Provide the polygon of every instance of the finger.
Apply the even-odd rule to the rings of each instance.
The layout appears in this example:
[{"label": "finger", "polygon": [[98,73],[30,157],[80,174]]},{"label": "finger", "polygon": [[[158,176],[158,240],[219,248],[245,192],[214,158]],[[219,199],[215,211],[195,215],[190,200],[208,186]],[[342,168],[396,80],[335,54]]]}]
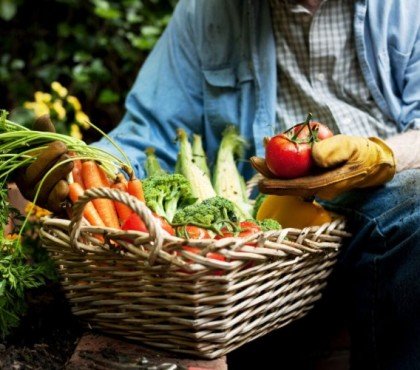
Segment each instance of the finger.
[{"label": "finger", "polygon": [[48,132],[52,132],[54,133],[56,132],[55,127],[51,120],[49,114],[45,114],[37,118],[33,126],[33,130],[38,131]]},{"label": "finger", "polygon": [[316,165],[323,168],[335,167],[346,162],[356,154],[360,145],[363,145],[360,138],[344,135],[336,135],[315,143],[312,148],[312,156]]},{"label": "finger", "polygon": [[55,213],[58,213],[62,211],[62,206],[64,203],[69,193],[69,186],[67,181],[65,180],[60,180],[54,187],[50,193],[47,200],[47,208],[51,211]]},{"label": "finger", "polygon": [[257,171],[265,177],[268,178],[275,178],[275,175],[271,173],[271,172],[267,166],[264,158],[256,157],[257,156],[252,156],[250,159],[251,164],[256,171]]},{"label": "finger", "polygon": [[27,188],[33,188],[42,178],[49,169],[56,163],[59,158],[67,152],[67,146],[63,142],[59,141],[55,141],[50,143],[46,149],[42,151],[36,160],[27,168],[25,176],[25,180]]},{"label": "finger", "polygon": [[[68,174],[73,168],[73,162],[69,161],[61,164],[56,167],[47,177],[41,186],[40,182],[36,187],[34,191],[38,191],[40,189],[38,198],[37,203],[41,204],[42,203],[46,204],[49,194],[55,186],[59,181],[66,178]],[[58,165],[61,162],[67,161],[71,157],[64,153],[57,162]]]},{"label": "finger", "polygon": [[349,180],[362,177],[366,174],[365,170],[358,168],[354,168],[350,165],[344,165],[344,166],[331,170],[325,172],[321,174],[307,176],[295,179],[286,180],[278,179],[264,179],[259,182],[259,189],[262,193],[278,195],[299,195],[304,197],[313,196],[326,189],[337,188],[341,187],[340,183],[346,185]]}]

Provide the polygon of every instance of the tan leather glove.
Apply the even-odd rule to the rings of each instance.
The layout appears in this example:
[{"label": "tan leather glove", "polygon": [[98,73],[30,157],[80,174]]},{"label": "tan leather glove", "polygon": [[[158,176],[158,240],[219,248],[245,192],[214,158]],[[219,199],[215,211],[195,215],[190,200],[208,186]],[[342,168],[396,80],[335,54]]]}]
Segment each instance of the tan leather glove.
[{"label": "tan leather glove", "polygon": [[[13,177],[16,184],[23,196],[28,200],[33,201],[41,180],[48,171],[55,165],[70,158],[67,147],[62,141],[54,141],[49,144],[48,147],[40,152],[36,160],[27,167],[19,169]],[[67,162],[52,171],[50,175],[46,178],[39,193],[36,204],[53,212],[58,213],[62,210],[62,206],[69,193],[69,189],[66,177],[73,167],[73,162]],[[55,128],[48,115],[45,115],[38,118],[34,123],[33,130],[48,132],[55,132]]]},{"label": "tan leather glove", "polygon": [[396,166],[392,150],[379,138],[366,138],[343,135],[338,135],[315,143],[312,149],[312,156],[316,165],[320,168],[312,175],[290,180],[274,179],[270,172],[258,158],[253,157],[251,161],[254,167],[266,177],[259,184],[260,192],[279,195],[295,195],[306,197],[316,196],[326,199],[331,199],[342,193],[355,188],[362,188],[380,185],[392,179],[395,173]]}]

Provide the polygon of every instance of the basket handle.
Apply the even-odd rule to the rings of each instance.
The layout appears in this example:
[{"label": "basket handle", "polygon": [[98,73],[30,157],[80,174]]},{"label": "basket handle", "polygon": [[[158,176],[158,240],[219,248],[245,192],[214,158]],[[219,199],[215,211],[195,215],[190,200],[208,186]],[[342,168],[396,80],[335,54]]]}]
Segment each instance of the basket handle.
[{"label": "basket handle", "polygon": [[154,264],[163,244],[163,230],[153,215],[150,209],[142,202],[133,196],[127,193],[117,189],[104,188],[93,188],[86,190],[73,206],[73,211],[69,229],[70,227],[70,246],[79,250],[81,249],[79,238],[81,230],[80,230],[83,218],[83,212],[86,204],[94,199],[104,198],[123,203],[129,207],[142,218],[154,244],[149,257],[149,264],[152,265]]}]

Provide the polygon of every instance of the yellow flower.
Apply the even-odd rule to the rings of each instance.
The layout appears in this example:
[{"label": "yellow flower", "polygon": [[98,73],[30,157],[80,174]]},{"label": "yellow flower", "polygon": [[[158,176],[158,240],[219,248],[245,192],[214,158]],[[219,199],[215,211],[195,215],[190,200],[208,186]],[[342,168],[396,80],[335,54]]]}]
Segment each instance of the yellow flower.
[{"label": "yellow flower", "polygon": [[73,123],[70,127],[70,136],[81,140],[82,138],[82,134],[81,134],[79,126],[77,124]]},{"label": "yellow flower", "polygon": [[39,117],[45,114],[49,114],[50,112],[48,105],[43,102],[25,102],[24,104],[24,108],[34,111],[35,116],[38,117]]},{"label": "yellow flower", "polygon": [[79,111],[75,113],[75,118],[77,122],[78,123],[85,129],[89,128],[89,118],[84,112],[80,111]]},{"label": "yellow flower", "polygon": [[12,241],[18,239],[18,234],[7,234],[6,237],[7,240],[11,240]]},{"label": "yellow flower", "polygon": [[28,202],[25,207],[25,212],[26,214],[30,214],[30,216],[34,216],[35,218],[39,219],[45,216],[47,216],[51,214],[49,211],[38,206],[31,202]]},{"label": "yellow flower", "polygon": [[34,95],[35,99],[35,102],[40,103],[47,103],[51,102],[52,97],[51,94],[42,92],[40,91],[36,91]]},{"label": "yellow flower", "polygon": [[24,108],[31,110],[34,110],[36,105],[38,104],[34,102],[24,102],[24,105],[23,103]]},{"label": "yellow flower", "polygon": [[68,90],[59,83],[60,82],[54,81],[51,85],[52,90],[56,92],[61,98],[63,98],[68,94]]},{"label": "yellow flower", "polygon": [[62,104],[62,100],[57,100],[53,103],[52,107],[53,109],[56,113],[59,119],[60,120],[64,120],[66,116],[66,111],[63,106]]},{"label": "yellow flower", "polygon": [[67,101],[73,108],[76,112],[81,111],[81,104],[77,97],[73,96],[69,95],[71,96],[67,96]]}]

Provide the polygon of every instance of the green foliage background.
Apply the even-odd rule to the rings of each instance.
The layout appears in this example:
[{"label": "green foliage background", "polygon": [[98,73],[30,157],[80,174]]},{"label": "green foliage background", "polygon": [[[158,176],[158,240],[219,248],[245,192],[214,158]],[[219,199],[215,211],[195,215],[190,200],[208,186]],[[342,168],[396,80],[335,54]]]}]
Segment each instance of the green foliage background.
[{"label": "green foliage background", "polygon": [[[105,131],[111,130],[120,120],[124,112],[124,99],[145,59],[168,23],[177,0],[0,0],[0,109],[5,109],[12,113],[21,110],[24,102],[33,100],[35,91],[51,92],[52,81],[58,81],[80,100],[84,112],[88,114],[90,120]],[[22,238],[8,239],[2,232],[14,214],[8,203],[4,184],[0,184],[0,341],[14,327],[19,325],[20,317],[26,313],[26,291],[43,285],[46,280],[55,280],[55,270],[40,244],[35,223],[28,223]],[[84,133],[83,139],[88,142],[96,140],[96,131],[90,130]]]},{"label": "green foliage background", "polygon": [[[120,120],[124,112],[124,99],[146,57],[166,26],[177,0],[0,0],[0,107],[10,111],[22,105],[24,101],[32,100],[35,91],[48,91],[52,81],[58,81],[68,88],[70,93],[77,96],[81,102],[84,110],[93,122],[106,131],[112,129]],[[95,138],[85,137],[86,142]]]}]

